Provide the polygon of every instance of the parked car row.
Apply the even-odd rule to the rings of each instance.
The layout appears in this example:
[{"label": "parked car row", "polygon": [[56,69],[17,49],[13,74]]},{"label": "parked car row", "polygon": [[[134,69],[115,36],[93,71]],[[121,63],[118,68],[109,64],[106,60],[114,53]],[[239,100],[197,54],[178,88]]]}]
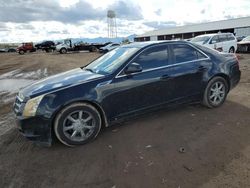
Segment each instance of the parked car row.
[{"label": "parked car row", "polygon": [[71,39],[67,39],[60,43],[57,44],[52,41],[45,41],[41,43],[39,43],[35,45],[31,42],[27,43],[22,43],[22,44],[18,46],[17,51],[21,55],[26,53],[27,52],[34,52],[38,50],[42,50],[46,52],[56,51],[62,54],[69,52],[85,51],[94,52],[100,51],[101,53],[105,53],[110,51],[116,48],[116,47],[120,45],[116,43],[110,43],[110,42],[103,44],[96,44],[98,43],[92,44],[88,44],[80,42],[76,43],[73,43]]},{"label": "parked car row", "polygon": [[[3,52],[18,52],[19,54],[23,54],[27,52],[34,52],[38,50],[42,50],[46,52],[56,51],[62,54],[69,52],[85,51],[94,52],[106,53],[120,46],[121,44],[108,42],[109,43],[101,44],[96,43],[90,44],[79,42],[74,44],[71,39],[67,39],[62,42],[57,44],[52,41],[46,41],[39,43],[35,45],[32,43],[23,43],[16,49],[11,48],[9,49],[0,49],[0,53]],[[245,52],[250,52],[250,36],[244,38],[242,37],[236,37],[231,33],[215,33],[213,34],[208,34],[200,35],[190,39],[185,39],[185,41],[190,41],[193,43],[199,44],[216,50],[222,52],[226,53]]]}]

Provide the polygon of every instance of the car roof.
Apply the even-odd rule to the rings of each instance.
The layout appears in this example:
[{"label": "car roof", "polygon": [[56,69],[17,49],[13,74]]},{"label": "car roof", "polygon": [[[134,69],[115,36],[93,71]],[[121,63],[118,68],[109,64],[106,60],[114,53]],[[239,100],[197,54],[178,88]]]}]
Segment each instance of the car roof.
[{"label": "car roof", "polygon": [[224,35],[233,34],[231,33],[212,33],[210,34],[206,34],[195,36],[197,37],[201,37],[208,36],[209,37],[217,35]]},{"label": "car roof", "polygon": [[136,42],[124,45],[121,47],[132,48],[142,48],[153,45],[168,43],[189,43],[186,41],[180,40],[176,41],[172,40],[162,40],[160,41],[152,41],[140,42]]}]

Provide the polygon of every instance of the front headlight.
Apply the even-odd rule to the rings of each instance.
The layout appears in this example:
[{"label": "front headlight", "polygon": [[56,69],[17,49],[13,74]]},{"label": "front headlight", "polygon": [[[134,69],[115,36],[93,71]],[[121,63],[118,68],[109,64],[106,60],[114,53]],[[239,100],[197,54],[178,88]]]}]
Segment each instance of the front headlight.
[{"label": "front headlight", "polygon": [[41,95],[41,96],[36,97],[29,100],[27,102],[25,105],[23,113],[23,116],[26,117],[35,116],[37,109],[40,103],[44,96],[45,95]]},{"label": "front headlight", "polygon": [[24,96],[20,91],[17,96],[21,103],[25,98]]}]

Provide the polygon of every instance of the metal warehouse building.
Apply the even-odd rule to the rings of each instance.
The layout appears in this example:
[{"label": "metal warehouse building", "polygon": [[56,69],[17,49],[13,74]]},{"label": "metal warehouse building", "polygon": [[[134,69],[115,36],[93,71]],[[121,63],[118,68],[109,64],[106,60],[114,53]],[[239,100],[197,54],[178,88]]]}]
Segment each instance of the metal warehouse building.
[{"label": "metal warehouse building", "polygon": [[250,35],[250,17],[241,17],[243,18],[239,18],[227,20],[217,21],[205,23],[190,25],[181,26],[163,29],[146,32],[145,34],[139,35],[135,37],[135,41],[148,41],[163,40],[182,39],[186,39],[194,37],[203,34],[205,34],[223,32],[223,33],[228,32],[233,33],[237,36],[246,36]]}]

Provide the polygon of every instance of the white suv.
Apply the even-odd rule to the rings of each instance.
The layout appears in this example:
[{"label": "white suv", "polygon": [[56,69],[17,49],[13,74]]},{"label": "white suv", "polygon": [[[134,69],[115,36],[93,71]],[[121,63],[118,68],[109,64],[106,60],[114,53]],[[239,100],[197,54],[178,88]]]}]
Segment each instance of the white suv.
[{"label": "white suv", "polygon": [[210,48],[215,49],[222,52],[234,53],[237,49],[237,40],[235,36],[231,33],[218,33],[214,34],[208,34],[200,35],[192,39],[191,42],[203,45]]}]

